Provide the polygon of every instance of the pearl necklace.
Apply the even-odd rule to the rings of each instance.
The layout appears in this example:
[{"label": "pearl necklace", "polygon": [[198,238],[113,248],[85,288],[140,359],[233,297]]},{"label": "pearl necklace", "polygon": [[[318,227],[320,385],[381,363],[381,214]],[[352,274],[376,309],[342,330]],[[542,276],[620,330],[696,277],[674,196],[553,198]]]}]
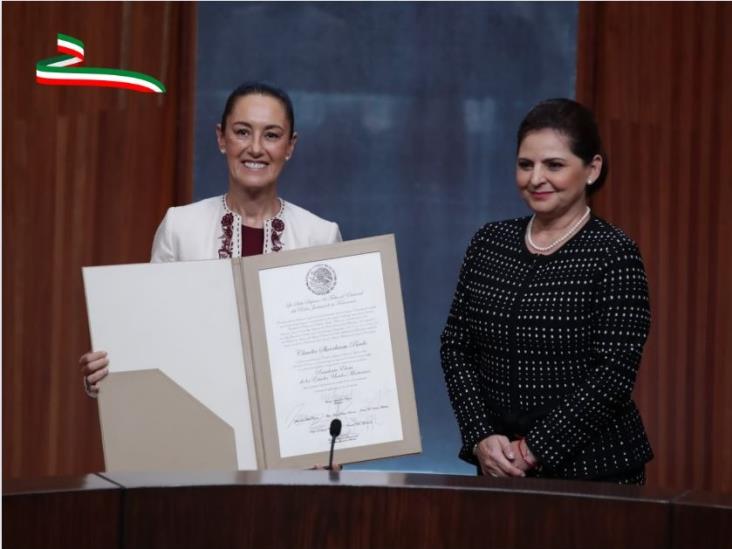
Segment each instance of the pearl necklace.
[{"label": "pearl necklace", "polygon": [[570,228],[566,233],[548,245],[543,247],[536,245],[532,239],[531,234],[535,215],[532,216],[528,224],[526,231],[526,239],[531,247],[536,250],[542,252],[549,251],[572,236],[581,224],[587,219],[591,212],[590,207],[587,207],[586,211]]}]

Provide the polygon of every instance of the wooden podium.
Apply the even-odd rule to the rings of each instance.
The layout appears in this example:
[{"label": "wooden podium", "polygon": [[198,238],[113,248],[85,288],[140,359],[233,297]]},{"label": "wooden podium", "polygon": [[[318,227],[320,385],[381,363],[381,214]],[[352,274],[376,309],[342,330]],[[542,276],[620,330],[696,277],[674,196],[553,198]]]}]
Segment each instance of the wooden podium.
[{"label": "wooden podium", "polygon": [[63,547],[86,548],[318,548],[379,549],[446,548],[556,549],[579,548],[667,549],[732,548],[732,496],[690,491],[683,492],[580,482],[502,479],[407,473],[300,471],[276,471],[201,473],[131,473],[23,481],[5,480],[3,487],[3,548]]}]

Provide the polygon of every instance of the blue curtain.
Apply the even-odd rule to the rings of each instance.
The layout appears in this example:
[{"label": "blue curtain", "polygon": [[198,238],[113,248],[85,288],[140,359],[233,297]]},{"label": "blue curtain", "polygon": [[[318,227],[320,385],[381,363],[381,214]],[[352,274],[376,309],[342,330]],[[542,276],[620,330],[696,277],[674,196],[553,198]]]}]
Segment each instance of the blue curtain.
[{"label": "blue curtain", "polygon": [[527,214],[514,186],[515,134],[520,119],[535,102],[548,97],[574,97],[577,17],[577,3],[199,3],[198,7],[195,173],[194,195],[197,200],[226,191],[226,169],[215,142],[215,128],[229,92],[244,80],[265,80],[285,89],[293,96],[299,140],[295,153],[280,181],[281,196],[339,224],[345,240],[395,232],[423,446],[421,455],[379,461],[351,468],[473,473],[474,469],[456,459],[460,438],[445,389],[439,359],[439,338],[451,301],[462,257],[471,235],[485,222]]}]

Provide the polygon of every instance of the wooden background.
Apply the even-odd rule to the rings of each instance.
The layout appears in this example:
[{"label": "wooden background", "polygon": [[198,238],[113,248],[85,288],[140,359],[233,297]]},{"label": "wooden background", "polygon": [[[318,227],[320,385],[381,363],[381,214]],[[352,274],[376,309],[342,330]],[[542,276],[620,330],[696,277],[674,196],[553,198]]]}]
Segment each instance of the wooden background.
[{"label": "wooden background", "polygon": [[732,201],[732,74],[732,3],[649,3],[580,3],[577,98],[596,111],[610,157],[610,179],[592,204],[597,213],[625,229],[640,245],[649,277],[653,322],[635,394],[657,456],[649,468],[649,484],[673,487],[699,487],[732,493],[732,272],[731,219],[728,210]]},{"label": "wooden background", "polygon": [[[3,3],[3,351],[3,475],[14,477],[69,474],[103,469],[96,403],[81,391],[78,356],[90,347],[81,275],[81,266],[148,261],[153,234],[167,206],[191,200],[192,128],[195,4],[151,3]],[[84,41],[87,66],[122,68],[150,74],[163,82],[169,90],[164,96],[103,88],[41,86],[35,83],[35,62],[56,55],[56,33],[61,32]]]},{"label": "wooden background", "polygon": [[[3,474],[12,477],[76,474],[103,469],[95,402],[83,396],[76,360],[89,345],[80,272],[81,265],[147,261],[153,232],[167,206],[188,202],[191,197],[195,4],[3,4],[3,13]],[[724,208],[732,199],[732,177],[725,161],[732,157],[732,58],[732,4],[579,3],[577,97],[597,112],[611,162],[610,181],[592,204],[596,212],[624,228],[640,244],[649,275],[654,321],[636,392],[657,457],[649,468],[649,485],[732,492],[732,261],[727,236],[732,223]],[[108,89],[45,87],[34,84],[34,63],[54,55],[57,31],[83,39],[89,65],[119,67],[149,73],[165,83],[169,91],[163,97]]]}]

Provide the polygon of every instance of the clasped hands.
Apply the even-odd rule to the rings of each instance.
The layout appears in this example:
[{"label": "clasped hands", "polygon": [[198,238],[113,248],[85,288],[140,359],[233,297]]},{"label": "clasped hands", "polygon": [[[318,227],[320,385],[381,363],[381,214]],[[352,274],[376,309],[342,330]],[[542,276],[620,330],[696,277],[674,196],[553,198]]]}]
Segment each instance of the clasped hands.
[{"label": "clasped hands", "polygon": [[526,477],[525,472],[536,466],[537,460],[522,440],[510,441],[505,435],[492,435],[479,442],[475,449],[475,455],[483,474],[495,477]]}]

